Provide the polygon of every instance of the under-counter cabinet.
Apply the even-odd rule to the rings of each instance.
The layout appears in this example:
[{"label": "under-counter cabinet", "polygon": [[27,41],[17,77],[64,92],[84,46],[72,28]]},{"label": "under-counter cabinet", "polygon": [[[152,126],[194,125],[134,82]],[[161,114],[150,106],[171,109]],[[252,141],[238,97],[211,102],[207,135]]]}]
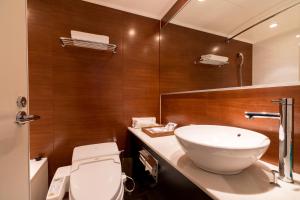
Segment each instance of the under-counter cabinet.
[{"label": "under-counter cabinet", "polygon": [[[133,134],[130,134],[131,150],[131,154],[133,158],[133,177],[136,183],[136,188],[132,195],[126,195],[126,199],[138,200],[167,200],[174,199],[205,200],[211,200],[211,198],[194,184],[158,155],[149,147],[146,144]],[[158,163],[157,177],[153,177],[150,172],[145,170],[145,166],[141,160],[140,155],[141,150],[151,154]]]}]

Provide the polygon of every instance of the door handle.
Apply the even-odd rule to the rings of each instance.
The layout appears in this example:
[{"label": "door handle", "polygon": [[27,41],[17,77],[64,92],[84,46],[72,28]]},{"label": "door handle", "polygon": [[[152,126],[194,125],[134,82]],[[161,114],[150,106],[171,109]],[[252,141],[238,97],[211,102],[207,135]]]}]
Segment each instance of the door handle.
[{"label": "door handle", "polygon": [[39,120],[41,117],[37,115],[26,115],[28,114],[24,111],[19,111],[16,116],[16,120],[15,122],[20,125],[23,125],[29,122]]}]

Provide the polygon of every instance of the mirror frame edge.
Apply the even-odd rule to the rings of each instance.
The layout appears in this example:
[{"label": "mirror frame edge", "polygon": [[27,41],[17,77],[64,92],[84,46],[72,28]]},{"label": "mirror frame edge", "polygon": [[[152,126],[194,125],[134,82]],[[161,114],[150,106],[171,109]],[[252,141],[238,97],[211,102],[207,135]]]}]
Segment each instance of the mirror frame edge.
[{"label": "mirror frame edge", "polygon": [[187,4],[192,0],[177,0],[173,5],[166,13],[162,18],[160,21],[160,29],[161,29],[167,25]]}]

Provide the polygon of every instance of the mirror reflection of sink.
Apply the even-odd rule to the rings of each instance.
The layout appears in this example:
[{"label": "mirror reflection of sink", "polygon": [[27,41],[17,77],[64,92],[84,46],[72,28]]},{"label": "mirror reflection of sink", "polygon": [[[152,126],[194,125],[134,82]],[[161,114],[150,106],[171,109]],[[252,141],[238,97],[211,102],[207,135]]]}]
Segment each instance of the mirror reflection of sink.
[{"label": "mirror reflection of sink", "polygon": [[219,174],[236,174],[255,163],[265,153],[268,148],[271,140],[266,136],[257,132],[252,131],[245,129],[226,126],[208,125],[191,125],[178,128],[174,131],[177,139],[189,158],[193,161],[195,165],[207,171]]}]

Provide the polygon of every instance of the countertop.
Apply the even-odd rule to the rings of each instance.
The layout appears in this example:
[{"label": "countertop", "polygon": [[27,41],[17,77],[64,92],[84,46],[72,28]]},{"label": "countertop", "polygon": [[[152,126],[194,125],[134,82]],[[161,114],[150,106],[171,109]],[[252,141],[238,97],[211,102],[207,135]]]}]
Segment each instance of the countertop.
[{"label": "countertop", "polygon": [[278,180],[279,187],[269,183],[272,178],[271,170],[277,170],[278,167],[262,161],[260,160],[256,162],[256,163],[239,174],[235,175],[220,175],[207,172],[195,166],[189,158],[185,154],[174,135],[154,138],[150,137],[141,131],[141,129],[128,128],[132,133],[142,141],[156,153],[202,190],[208,194],[211,198],[219,200],[288,200],[300,200],[300,175],[295,173],[294,176],[295,183],[293,184],[283,182]]}]

